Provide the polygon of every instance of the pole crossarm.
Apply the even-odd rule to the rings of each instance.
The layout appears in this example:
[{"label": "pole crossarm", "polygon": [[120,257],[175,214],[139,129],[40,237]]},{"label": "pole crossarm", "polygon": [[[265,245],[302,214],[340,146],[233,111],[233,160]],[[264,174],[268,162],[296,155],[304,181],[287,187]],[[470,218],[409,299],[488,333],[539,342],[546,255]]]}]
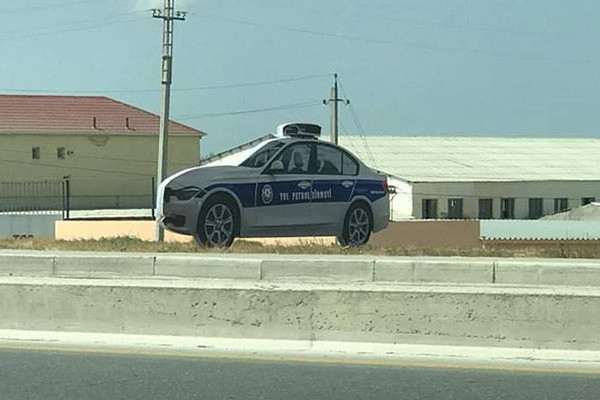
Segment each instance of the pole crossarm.
[{"label": "pole crossarm", "polygon": [[152,17],[161,19],[166,20],[166,19],[171,20],[185,20],[187,16],[187,11],[172,11],[171,9],[171,15],[166,15],[164,11],[160,9],[152,9]]}]

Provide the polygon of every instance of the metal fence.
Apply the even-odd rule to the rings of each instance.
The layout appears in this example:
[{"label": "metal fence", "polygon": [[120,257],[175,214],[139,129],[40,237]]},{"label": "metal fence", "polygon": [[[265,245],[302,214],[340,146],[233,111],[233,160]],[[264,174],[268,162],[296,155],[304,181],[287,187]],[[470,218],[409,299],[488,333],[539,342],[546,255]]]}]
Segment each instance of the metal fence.
[{"label": "metal fence", "polygon": [[483,240],[600,240],[600,225],[597,220],[581,221],[557,220],[480,220],[480,235]]},{"label": "metal fence", "polygon": [[0,213],[38,213],[43,214],[58,213],[62,213],[63,218],[68,218],[69,210],[69,180],[61,181],[33,181],[11,182],[0,182]]}]

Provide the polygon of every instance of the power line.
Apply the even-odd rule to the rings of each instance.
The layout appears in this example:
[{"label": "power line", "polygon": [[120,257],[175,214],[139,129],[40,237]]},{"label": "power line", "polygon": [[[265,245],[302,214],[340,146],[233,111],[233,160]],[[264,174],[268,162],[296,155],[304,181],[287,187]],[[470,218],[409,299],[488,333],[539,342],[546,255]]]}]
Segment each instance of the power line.
[{"label": "power line", "polygon": [[180,91],[195,91],[204,90],[223,89],[234,88],[249,87],[269,85],[280,84],[314,79],[319,78],[328,77],[333,74],[317,74],[315,75],[310,75],[298,77],[281,79],[266,81],[251,82],[243,83],[223,84],[200,87],[185,88],[175,89],[173,90]]},{"label": "power line", "polygon": [[39,166],[70,170],[78,170],[92,172],[96,172],[118,174],[137,176],[148,177],[152,177],[152,175],[133,172],[129,172],[121,170],[109,170],[103,169],[82,167],[64,166],[52,164],[38,163],[29,162],[16,160],[0,159],[0,162],[12,163],[17,164],[31,166]]},{"label": "power line", "polygon": [[[445,23],[431,20],[425,21],[415,18],[395,17],[396,13],[392,10],[378,7],[387,13],[384,15],[366,14],[364,7],[360,8],[358,13],[349,13],[343,14],[338,10],[334,11],[330,11],[321,7],[306,7],[304,3],[301,10],[308,13],[321,14],[325,13],[338,18],[341,16],[359,19],[365,19],[385,21],[391,22],[397,24],[418,26],[419,27],[432,27],[453,30],[514,34],[526,36],[539,35],[562,36],[569,36],[579,39],[589,39],[589,35],[573,32],[554,32],[546,30],[518,30],[492,27],[480,25],[476,26],[456,23],[454,17],[452,23]],[[270,1],[269,9],[276,5],[282,8],[281,1]],[[286,12],[290,12],[288,4],[282,5]]]},{"label": "power line", "polygon": [[195,14],[202,18],[218,20],[241,25],[300,33],[318,37],[338,39],[373,44],[389,45],[397,47],[411,48],[428,51],[439,51],[455,53],[464,53],[504,59],[508,57],[528,61],[544,61],[553,62],[594,64],[599,63],[599,60],[585,59],[565,59],[561,58],[502,52],[496,52],[483,49],[470,48],[455,46],[445,46],[437,45],[421,42],[413,42],[376,38],[356,35],[340,34],[303,28],[296,28],[282,25],[264,24],[218,16],[203,14]]},{"label": "power line", "polygon": [[[340,117],[339,121],[345,136],[348,137],[349,135],[348,131],[342,119]],[[350,140],[352,141],[347,142],[352,149],[352,151],[356,154],[360,153],[354,144],[354,141]]]},{"label": "power line", "polygon": [[[97,156],[86,153],[80,153],[79,151],[70,155],[69,154],[69,159],[73,158],[86,159],[92,159],[104,161],[115,161],[131,163],[136,163],[155,164],[157,160],[146,160],[128,159],[112,157],[107,157]],[[14,153],[31,154],[31,152],[26,150],[11,148],[3,147],[0,148],[0,152]],[[191,164],[189,163],[171,162],[170,165],[175,166],[179,165],[184,166],[188,166]]]},{"label": "power line", "polygon": [[[104,28],[109,25],[142,21],[143,17],[133,17],[135,18],[119,19],[108,19],[100,21],[96,20],[74,23],[72,27],[61,27],[57,29],[38,30],[37,32],[30,33],[16,34],[9,36],[4,36],[0,37],[0,41],[11,41],[16,39],[20,39],[36,37],[62,33],[98,29]],[[132,13],[123,13],[127,15]]]},{"label": "power line", "polygon": [[28,13],[32,11],[36,11],[50,9],[62,9],[69,6],[90,3],[96,3],[98,0],[77,0],[79,1],[64,2],[48,4],[41,6],[36,6],[26,7],[15,9],[3,10],[1,16],[9,14],[15,14]]},{"label": "power line", "polygon": [[[187,92],[224,89],[262,86],[282,84],[320,78],[332,76],[330,74],[316,74],[297,77],[287,78],[265,81],[244,82],[232,83],[227,83],[203,86],[178,88],[173,88],[172,91],[177,92]],[[123,89],[101,90],[66,90],[60,91],[56,90],[28,89],[20,89],[0,88],[2,91],[22,93],[97,93],[101,94],[114,93],[156,93],[161,91],[161,89]]]},{"label": "power line", "polygon": [[[368,142],[366,138],[366,133],[361,122],[359,117],[353,105],[353,103],[348,104],[351,114],[352,118],[362,140],[364,145],[368,156],[373,164],[374,167],[377,168],[377,163],[370,149]],[[344,97],[348,98],[347,93],[340,79],[339,84],[340,88]]]},{"label": "power line", "polygon": [[235,111],[214,113],[198,114],[191,114],[175,116],[173,118],[180,120],[188,120],[208,118],[216,117],[229,116],[250,114],[268,112],[312,107],[319,106],[322,104],[320,101],[308,101],[310,102],[297,103],[280,106],[276,106],[264,108],[254,109]]}]

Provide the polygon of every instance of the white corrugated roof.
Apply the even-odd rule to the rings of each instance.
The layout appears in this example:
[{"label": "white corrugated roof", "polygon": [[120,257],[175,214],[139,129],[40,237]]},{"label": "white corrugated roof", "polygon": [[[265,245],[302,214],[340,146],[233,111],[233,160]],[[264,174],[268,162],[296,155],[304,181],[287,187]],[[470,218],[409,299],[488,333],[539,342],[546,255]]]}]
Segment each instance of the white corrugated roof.
[{"label": "white corrugated roof", "polygon": [[463,181],[533,181],[556,180],[600,180],[600,139],[576,138],[502,138],[480,137],[368,136],[363,139],[357,136],[340,137],[340,144],[356,155],[368,165],[392,175],[414,182]]}]

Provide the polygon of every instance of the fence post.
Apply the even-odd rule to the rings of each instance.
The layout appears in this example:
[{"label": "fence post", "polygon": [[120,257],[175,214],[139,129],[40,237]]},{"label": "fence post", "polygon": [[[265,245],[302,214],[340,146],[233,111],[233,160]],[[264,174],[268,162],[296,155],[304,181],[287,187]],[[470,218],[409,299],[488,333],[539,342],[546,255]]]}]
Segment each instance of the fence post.
[{"label": "fence post", "polygon": [[153,221],[155,219],[156,199],[156,193],[155,176],[151,177],[152,192],[152,208],[151,213]]},{"label": "fence post", "polygon": [[65,189],[66,197],[65,195],[66,205],[66,218],[67,220],[70,219],[70,180],[71,179],[67,178],[65,180]]}]

